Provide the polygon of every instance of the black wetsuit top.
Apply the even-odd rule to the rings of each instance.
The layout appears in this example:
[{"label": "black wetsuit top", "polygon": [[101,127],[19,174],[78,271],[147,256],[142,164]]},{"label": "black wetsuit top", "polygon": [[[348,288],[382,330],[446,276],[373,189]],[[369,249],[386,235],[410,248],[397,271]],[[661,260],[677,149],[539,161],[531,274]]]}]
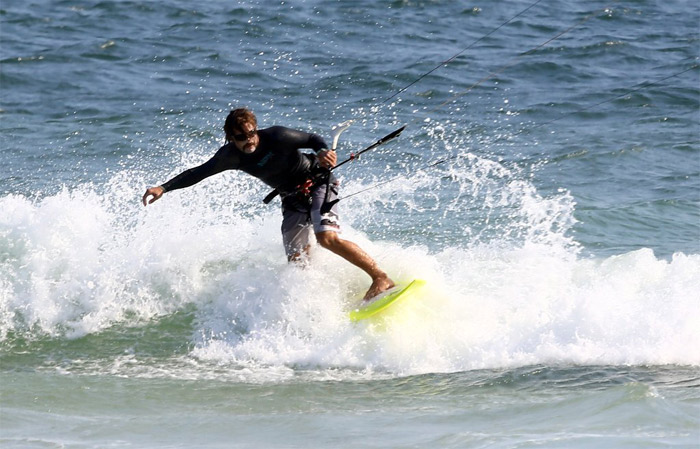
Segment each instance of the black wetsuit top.
[{"label": "black wetsuit top", "polygon": [[241,170],[261,180],[266,184],[278,190],[284,196],[297,192],[297,187],[311,177],[312,172],[319,169],[318,163],[315,157],[302,154],[299,150],[303,148],[312,149],[316,152],[327,148],[325,141],[318,135],[274,125],[273,127],[258,130],[259,144],[254,152],[250,154],[246,154],[237,149],[233,142],[227,144],[220,148],[213,157],[200,166],[186,170],[161,186],[167,191],[179,189],[191,186],[208,177],[226,170],[236,169]]}]

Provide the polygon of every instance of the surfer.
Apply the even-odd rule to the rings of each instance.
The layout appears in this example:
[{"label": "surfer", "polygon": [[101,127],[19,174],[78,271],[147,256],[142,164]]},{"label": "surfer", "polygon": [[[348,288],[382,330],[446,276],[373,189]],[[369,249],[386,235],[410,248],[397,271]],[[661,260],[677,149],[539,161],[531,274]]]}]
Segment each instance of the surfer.
[{"label": "surfer", "polygon": [[[224,127],[226,143],[204,164],[187,170],[161,185],[148,188],[142,198],[144,206],[158,200],[166,192],[191,186],[208,177],[226,170],[241,170],[261,180],[278,191],[282,198],[282,234],[284,247],[289,261],[300,261],[307,255],[312,243],[312,234],[321,246],[344,258],[364,271],[372,278],[372,284],[363,298],[367,300],[394,286],[393,282],[370,255],[354,243],[339,237],[340,228],[337,209],[338,181],[329,171],[337,162],[336,152],[329,149],[323,138],[318,135],[278,126],[262,129],[257,129],[257,120],[253,112],[244,107],[229,112]],[[301,148],[313,149],[316,155],[300,153]],[[325,182],[312,182],[324,176]]]}]

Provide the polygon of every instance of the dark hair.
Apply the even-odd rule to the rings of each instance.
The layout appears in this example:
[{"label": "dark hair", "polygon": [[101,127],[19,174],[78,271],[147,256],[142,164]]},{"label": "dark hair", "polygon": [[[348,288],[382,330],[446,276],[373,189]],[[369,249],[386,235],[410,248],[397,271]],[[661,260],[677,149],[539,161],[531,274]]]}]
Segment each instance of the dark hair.
[{"label": "dark hair", "polygon": [[234,140],[233,135],[235,134],[235,130],[243,131],[243,124],[251,124],[255,127],[257,127],[257,120],[253,112],[246,108],[238,108],[231,111],[227,116],[224,127],[226,141],[230,142]]}]

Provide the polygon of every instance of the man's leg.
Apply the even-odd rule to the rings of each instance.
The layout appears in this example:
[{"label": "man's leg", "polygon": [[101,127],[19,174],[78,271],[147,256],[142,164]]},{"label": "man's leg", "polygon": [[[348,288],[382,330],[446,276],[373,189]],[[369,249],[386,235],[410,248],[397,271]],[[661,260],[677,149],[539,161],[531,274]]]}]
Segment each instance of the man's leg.
[{"label": "man's leg", "polygon": [[[340,238],[338,234],[340,230],[337,202],[338,188],[337,182],[334,181],[316,188],[312,193],[312,203],[310,213],[310,217],[313,224],[316,239],[321,246],[342,257],[367,273],[372,279],[372,284],[363,299],[367,300],[390,288],[394,287],[394,283],[387,275],[367,253],[354,243]],[[329,204],[333,205],[328,209]]]},{"label": "man's leg", "polygon": [[307,245],[300,250],[287,254],[288,262],[293,262],[298,263],[304,266],[309,257],[309,253],[311,245]]},{"label": "man's leg", "polygon": [[311,223],[309,221],[308,212],[300,211],[290,206],[285,206],[283,201],[283,220],[281,228],[285,252],[289,262],[296,262],[304,264],[308,261],[309,251],[314,239],[314,235]]},{"label": "man's leg", "polygon": [[390,288],[394,287],[394,283],[387,275],[367,253],[354,243],[340,238],[336,232],[332,231],[324,231],[315,234],[318,242],[321,246],[342,257],[367,273],[372,279],[372,284],[363,299],[367,300]]}]

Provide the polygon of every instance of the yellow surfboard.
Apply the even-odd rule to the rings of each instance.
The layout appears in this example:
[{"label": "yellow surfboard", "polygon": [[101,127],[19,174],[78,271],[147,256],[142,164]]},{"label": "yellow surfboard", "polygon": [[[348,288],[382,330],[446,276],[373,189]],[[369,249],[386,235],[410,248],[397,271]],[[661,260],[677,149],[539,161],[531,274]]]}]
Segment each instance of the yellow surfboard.
[{"label": "yellow surfboard", "polygon": [[408,284],[400,285],[384,292],[372,299],[362,304],[360,308],[349,311],[349,317],[351,321],[355,322],[369,318],[375,315],[400,301],[404,301],[409,298],[416,295],[426,283],[426,281],[417,279]]}]

